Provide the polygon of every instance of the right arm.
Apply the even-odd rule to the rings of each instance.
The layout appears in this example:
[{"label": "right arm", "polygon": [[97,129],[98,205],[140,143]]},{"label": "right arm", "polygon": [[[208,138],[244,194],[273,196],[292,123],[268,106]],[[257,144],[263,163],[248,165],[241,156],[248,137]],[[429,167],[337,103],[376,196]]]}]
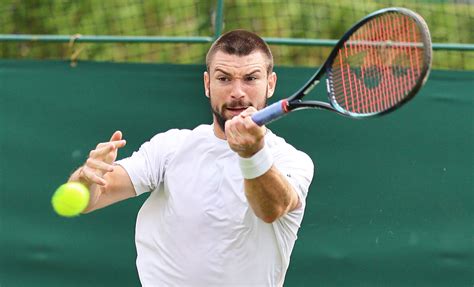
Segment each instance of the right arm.
[{"label": "right arm", "polygon": [[136,195],[133,185],[129,176],[123,167],[113,164],[117,157],[117,150],[125,146],[126,142],[122,138],[122,132],[116,131],[112,136],[109,142],[101,143],[97,145],[96,149],[91,151],[85,164],[75,171],[70,177],[68,181],[80,182],[90,189],[90,201],[83,213],[87,213],[107,206],[125,199],[132,197]]}]

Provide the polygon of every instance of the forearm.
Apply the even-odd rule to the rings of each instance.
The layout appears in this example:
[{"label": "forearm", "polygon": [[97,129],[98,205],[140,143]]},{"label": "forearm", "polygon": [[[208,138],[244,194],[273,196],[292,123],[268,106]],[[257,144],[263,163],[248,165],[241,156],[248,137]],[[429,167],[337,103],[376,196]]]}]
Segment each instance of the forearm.
[{"label": "forearm", "polygon": [[112,136],[109,142],[99,143],[96,148],[89,153],[89,156],[84,165],[77,169],[70,177],[68,181],[73,181],[80,182],[86,186],[90,192],[90,201],[83,213],[85,213],[107,206],[119,201],[135,196],[135,190],[128,174],[122,166],[113,164],[117,157],[117,150],[125,146],[126,141],[122,139],[122,132],[116,131]]},{"label": "forearm", "polygon": [[271,223],[288,212],[296,208],[299,202],[299,198],[296,192],[287,180],[275,166],[273,157],[269,147],[265,145],[265,139],[266,129],[255,124],[251,118],[252,112],[256,111],[253,107],[249,107],[246,111],[226,122],[225,131],[226,138],[231,149],[238,154],[240,167],[244,181],[244,187],[246,196],[249,203],[256,215],[267,223]]},{"label": "forearm", "polygon": [[297,195],[288,181],[278,170],[274,165],[265,174],[253,179],[244,179],[244,185],[245,193],[248,201],[257,216],[266,222],[270,223],[292,210],[298,205],[299,200]]},{"label": "forearm", "polygon": [[87,213],[110,205],[128,198],[134,197],[136,193],[130,178],[124,168],[119,165],[114,165],[113,171],[101,175],[106,183],[105,185],[100,185],[96,183],[92,183],[85,178],[82,170],[84,166],[78,169],[70,176],[69,181],[77,181],[82,183],[90,190],[90,201],[83,213]]},{"label": "forearm", "polygon": [[82,175],[81,177],[81,172],[83,168],[83,166],[81,166],[69,177],[68,182],[79,182],[85,185],[88,189],[90,193],[90,198],[89,203],[85,210],[84,209],[83,213],[87,213],[92,211],[98,208],[97,203],[99,202],[100,196],[102,192],[101,188],[96,184],[88,182]]}]

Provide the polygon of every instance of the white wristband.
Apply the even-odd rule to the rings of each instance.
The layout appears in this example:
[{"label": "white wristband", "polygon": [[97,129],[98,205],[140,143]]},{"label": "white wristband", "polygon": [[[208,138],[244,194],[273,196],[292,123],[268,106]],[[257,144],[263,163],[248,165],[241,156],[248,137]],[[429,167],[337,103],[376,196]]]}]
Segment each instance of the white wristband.
[{"label": "white wristband", "polygon": [[253,179],[258,177],[262,175],[268,171],[272,167],[274,160],[272,155],[269,150],[269,148],[265,145],[264,147],[250,158],[245,158],[239,157],[239,163],[242,174],[245,179]]}]

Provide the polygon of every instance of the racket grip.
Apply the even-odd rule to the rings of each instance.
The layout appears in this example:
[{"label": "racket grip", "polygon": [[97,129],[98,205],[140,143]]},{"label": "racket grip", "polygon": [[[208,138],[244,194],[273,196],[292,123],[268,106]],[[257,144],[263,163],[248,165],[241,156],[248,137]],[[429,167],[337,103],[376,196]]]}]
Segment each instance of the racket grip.
[{"label": "racket grip", "polygon": [[251,118],[257,125],[261,126],[268,123],[273,121],[281,117],[289,111],[288,108],[288,103],[286,99],[273,103],[272,105],[271,105],[253,114]]}]

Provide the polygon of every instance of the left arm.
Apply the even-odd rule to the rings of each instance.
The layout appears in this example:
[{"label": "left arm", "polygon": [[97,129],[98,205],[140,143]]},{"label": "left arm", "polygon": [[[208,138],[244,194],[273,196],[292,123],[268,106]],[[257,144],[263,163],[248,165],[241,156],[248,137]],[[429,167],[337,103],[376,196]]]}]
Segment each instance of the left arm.
[{"label": "left arm", "polygon": [[[299,206],[299,198],[296,192],[288,181],[272,163],[262,174],[254,178],[248,179],[244,179],[244,187],[246,196],[249,203],[256,215],[269,224]],[[248,159],[264,149],[264,144],[265,127],[260,127],[253,122],[250,116],[254,110],[252,107],[248,110],[226,122],[225,131],[226,137],[229,145],[232,150],[239,154],[241,158]]]}]

